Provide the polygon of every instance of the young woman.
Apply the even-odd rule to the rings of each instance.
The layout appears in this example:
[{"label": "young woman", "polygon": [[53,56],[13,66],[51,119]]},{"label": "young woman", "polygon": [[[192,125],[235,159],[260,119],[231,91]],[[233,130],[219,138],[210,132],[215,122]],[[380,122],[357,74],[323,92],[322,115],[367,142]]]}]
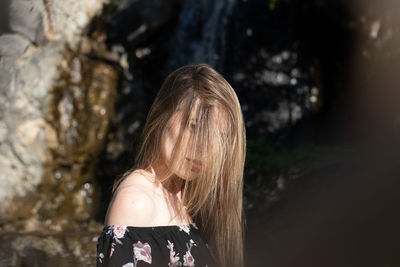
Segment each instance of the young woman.
[{"label": "young woman", "polygon": [[97,248],[97,266],[226,266],[243,266],[243,217],[242,206],[243,172],[246,147],[244,123],[238,98],[229,83],[216,71],[207,64],[198,64],[181,67],[170,74],[163,83],[150,110],[143,130],[141,144],[133,167],[122,176],[114,185],[112,198],[106,217],[105,226],[98,239]]}]

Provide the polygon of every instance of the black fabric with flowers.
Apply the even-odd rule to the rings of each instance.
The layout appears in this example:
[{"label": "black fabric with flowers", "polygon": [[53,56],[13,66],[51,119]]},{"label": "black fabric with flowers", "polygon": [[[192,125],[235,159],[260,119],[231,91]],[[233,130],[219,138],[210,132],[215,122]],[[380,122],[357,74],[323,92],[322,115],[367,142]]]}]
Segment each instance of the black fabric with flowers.
[{"label": "black fabric with flowers", "polygon": [[173,225],[169,226],[142,227],[124,226],[105,226],[97,241],[97,267],[110,266],[127,267],[158,266],[190,266],[213,267],[217,265],[213,259],[207,245],[200,236],[199,230],[194,223],[186,225],[178,226]]}]

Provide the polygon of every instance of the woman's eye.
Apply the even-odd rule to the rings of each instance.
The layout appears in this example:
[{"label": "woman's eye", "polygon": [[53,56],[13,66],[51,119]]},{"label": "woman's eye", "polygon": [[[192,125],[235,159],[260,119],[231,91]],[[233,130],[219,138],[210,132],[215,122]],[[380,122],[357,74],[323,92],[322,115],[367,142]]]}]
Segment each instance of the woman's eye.
[{"label": "woman's eye", "polygon": [[191,130],[197,129],[196,128],[196,124],[191,123],[189,126]]}]

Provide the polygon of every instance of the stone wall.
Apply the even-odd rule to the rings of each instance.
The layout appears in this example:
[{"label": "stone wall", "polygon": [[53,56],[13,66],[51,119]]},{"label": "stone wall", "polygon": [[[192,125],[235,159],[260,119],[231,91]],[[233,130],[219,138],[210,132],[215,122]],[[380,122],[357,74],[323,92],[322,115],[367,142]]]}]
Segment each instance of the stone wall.
[{"label": "stone wall", "polygon": [[46,0],[42,1],[28,0],[13,0],[9,7],[9,26],[12,32],[0,35],[0,223],[0,230],[30,231],[43,230],[55,231],[80,227],[90,219],[95,209],[96,192],[92,174],[96,163],[96,156],[104,148],[104,140],[113,111],[119,72],[107,62],[115,59],[115,55],[107,52],[101,34],[94,38],[87,36],[90,23],[95,16],[100,14],[108,0]]}]

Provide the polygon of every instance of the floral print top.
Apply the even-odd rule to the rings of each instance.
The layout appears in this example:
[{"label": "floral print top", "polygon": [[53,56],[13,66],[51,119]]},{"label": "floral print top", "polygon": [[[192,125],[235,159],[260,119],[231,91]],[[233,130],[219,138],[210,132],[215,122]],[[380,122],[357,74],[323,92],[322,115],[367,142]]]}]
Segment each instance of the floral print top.
[{"label": "floral print top", "polygon": [[132,267],[157,266],[155,267],[168,266],[172,267],[181,266],[192,266],[211,267],[218,266],[211,255],[207,245],[200,236],[200,232],[195,224],[190,224],[186,225],[177,225],[146,227],[122,226],[105,226],[98,239],[97,244],[97,267]]}]

